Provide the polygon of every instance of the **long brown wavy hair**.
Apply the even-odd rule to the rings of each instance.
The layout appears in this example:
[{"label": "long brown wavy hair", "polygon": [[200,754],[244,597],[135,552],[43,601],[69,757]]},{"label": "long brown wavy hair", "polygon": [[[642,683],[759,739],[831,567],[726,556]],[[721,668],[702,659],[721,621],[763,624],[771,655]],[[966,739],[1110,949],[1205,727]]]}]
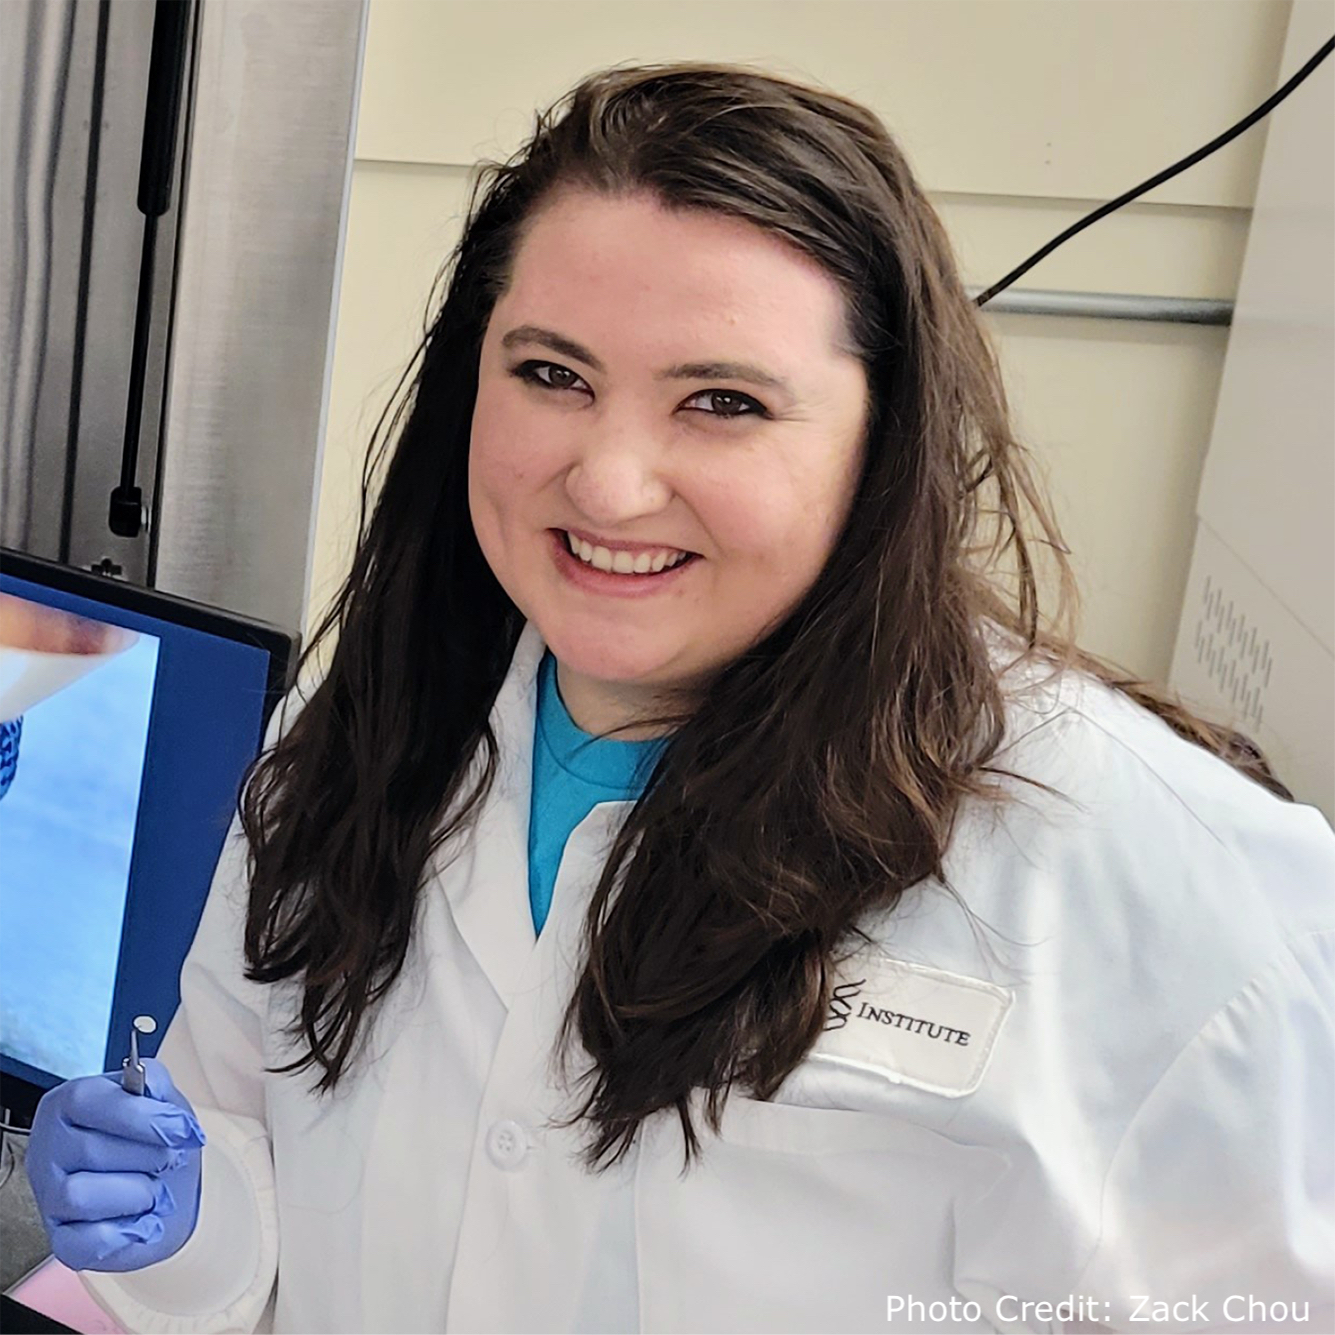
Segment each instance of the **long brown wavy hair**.
[{"label": "long brown wavy hair", "polygon": [[[849,326],[871,389],[864,467],[844,530],[819,578],[782,623],[716,675],[672,732],[648,785],[620,831],[587,913],[585,963],[565,1020],[564,1051],[580,1043],[589,1057],[575,1117],[587,1122],[591,1165],[623,1156],[646,1118],[664,1109],[680,1116],[689,1155],[699,1146],[690,1106],[697,1090],[714,1127],[731,1088],[767,1099],[816,1041],[826,1012],[830,966],[868,912],[890,908],[908,886],[943,873],[943,858],[963,799],[1004,797],[991,765],[1004,739],[1003,689],[980,627],[988,619],[1014,636],[1021,656],[1096,675],[1279,796],[1290,797],[1252,743],[1074,645],[1076,596],[1066,550],[1025,451],[1012,435],[999,369],[940,222],[894,141],[870,110],[833,93],[738,67],[692,64],[612,69],[592,76],[538,119],[533,136],[510,161],[481,169],[440,307],[366,455],[356,559],[301,661],[336,635],[327,668],[288,732],[252,766],[240,804],[252,862],[245,952],[252,980],[299,980],[302,1002],[290,1030],[301,1054],[278,1071],[320,1068],[316,1091],[331,1090],[348,1070],[373,1009],[402,972],[428,857],[466,830],[494,780],[498,753],[488,717],[522,629],[521,617],[488,568],[473,533],[467,498],[467,460],[481,341],[529,219],[557,187],[652,194],[669,207],[741,218],[818,261],[846,295]],[[1057,607],[1040,615],[1039,590],[1052,589]]]}]

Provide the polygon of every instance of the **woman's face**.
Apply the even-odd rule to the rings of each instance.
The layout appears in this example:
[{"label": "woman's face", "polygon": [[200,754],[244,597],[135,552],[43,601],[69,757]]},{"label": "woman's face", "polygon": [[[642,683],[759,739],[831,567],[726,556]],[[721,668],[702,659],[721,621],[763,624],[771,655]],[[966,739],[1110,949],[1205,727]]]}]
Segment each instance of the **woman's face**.
[{"label": "woman's face", "polygon": [[561,193],[532,220],[484,336],[471,438],[469,481],[471,516],[483,554],[511,599],[537,627],[557,661],[561,696],[578,724],[595,732],[623,723],[661,697],[685,697],[780,622],[815,581],[845,520],[858,477],[868,388],[861,362],[843,349],[844,303],[840,289],[813,260],[750,224],[717,214],[669,212],[648,194],[614,198],[572,189]]}]

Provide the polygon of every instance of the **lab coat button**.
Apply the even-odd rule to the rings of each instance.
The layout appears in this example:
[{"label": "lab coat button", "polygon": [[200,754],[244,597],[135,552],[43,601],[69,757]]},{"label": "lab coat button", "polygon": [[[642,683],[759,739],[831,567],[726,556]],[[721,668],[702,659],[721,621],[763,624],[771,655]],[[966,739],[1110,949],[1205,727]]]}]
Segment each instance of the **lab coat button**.
[{"label": "lab coat button", "polygon": [[528,1139],[523,1127],[513,1120],[506,1119],[496,1122],[487,1132],[486,1147],[489,1157],[496,1166],[506,1170],[516,1170],[526,1158],[529,1148]]}]

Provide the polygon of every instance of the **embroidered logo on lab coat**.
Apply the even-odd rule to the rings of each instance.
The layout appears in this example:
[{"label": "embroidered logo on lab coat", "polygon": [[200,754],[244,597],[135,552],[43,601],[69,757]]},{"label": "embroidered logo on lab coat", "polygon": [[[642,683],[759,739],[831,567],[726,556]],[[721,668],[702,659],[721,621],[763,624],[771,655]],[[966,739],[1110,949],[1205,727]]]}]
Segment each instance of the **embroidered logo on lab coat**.
[{"label": "embroidered logo on lab coat", "polygon": [[867,952],[853,957],[843,966],[833,987],[827,1021],[811,1059],[867,1069],[896,1081],[950,1097],[966,1096],[979,1086],[1013,998],[1008,990],[980,980]]}]

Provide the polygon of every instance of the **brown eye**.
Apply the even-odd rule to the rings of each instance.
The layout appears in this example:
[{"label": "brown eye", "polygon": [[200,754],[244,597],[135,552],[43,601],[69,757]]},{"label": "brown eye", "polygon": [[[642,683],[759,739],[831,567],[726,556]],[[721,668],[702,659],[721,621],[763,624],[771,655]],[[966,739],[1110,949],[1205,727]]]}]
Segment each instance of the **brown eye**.
[{"label": "brown eye", "polygon": [[[535,376],[542,382],[557,388],[568,388],[580,378],[566,368],[557,365],[543,364],[535,368]],[[548,375],[543,375],[544,370]]]},{"label": "brown eye", "polygon": [[709,415],[724,418],[734,418],[753,415],[769,416],[763,405],[750,396],[733,391],[705,390],[687,400],[686,407],[699,400],[707,400],[711,406],[693,411],[704,411]]},{"label": "brown eye", "polygon": [[512,368],[511,373],[523,381],[547,389],[562,390],[584,386],[581,378],[568,368],[553,363],[529,361]]}]

